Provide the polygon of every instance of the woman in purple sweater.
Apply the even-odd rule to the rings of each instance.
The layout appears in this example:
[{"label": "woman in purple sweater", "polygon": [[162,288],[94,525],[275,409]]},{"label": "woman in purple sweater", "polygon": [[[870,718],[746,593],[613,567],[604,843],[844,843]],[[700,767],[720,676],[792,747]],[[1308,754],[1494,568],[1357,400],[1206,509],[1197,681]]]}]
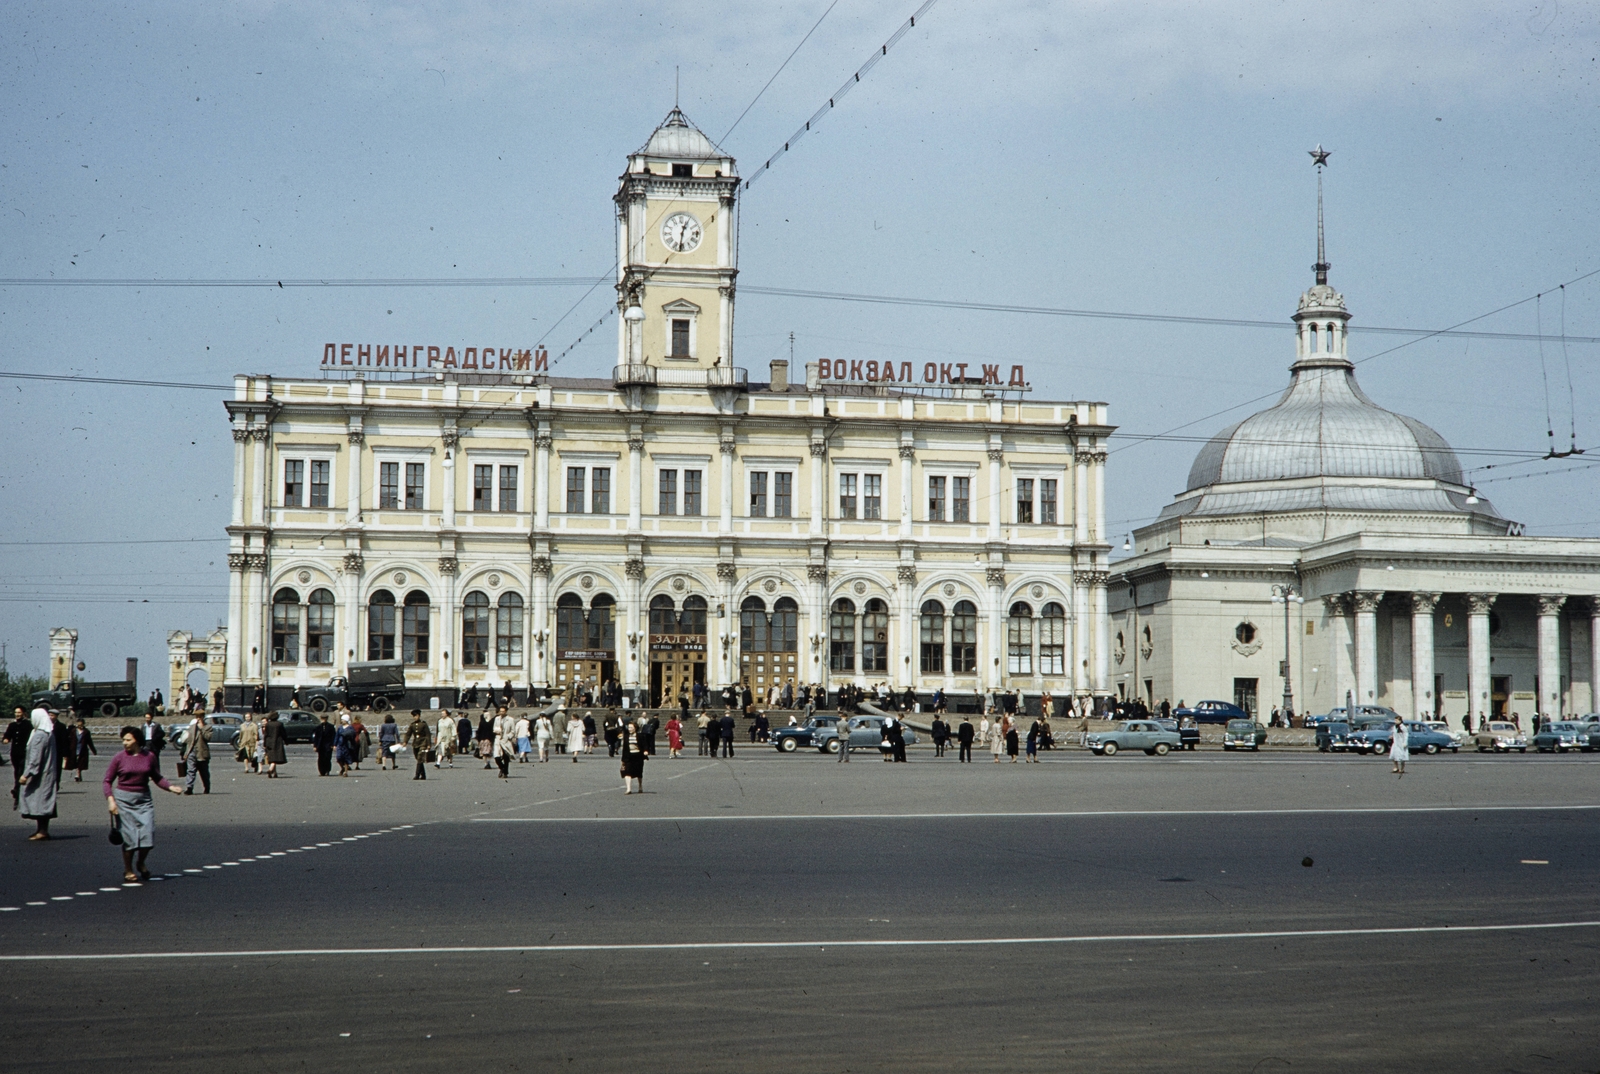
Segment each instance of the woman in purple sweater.
[{"label": "woman in purple sweater", "polygon": [[102,781],[109,811],[117,819],[121,835],[125,882],[150,879],[151,874],[145,867],[149,851],[153,847],[154,811],[150,785],[152,781],[162,789],[181,796],[183,791],[169,783],[160,773],[158,757],[145,749],[142,736],[136,727],[123,727],[122,732],[123,751],[112,758]]}]

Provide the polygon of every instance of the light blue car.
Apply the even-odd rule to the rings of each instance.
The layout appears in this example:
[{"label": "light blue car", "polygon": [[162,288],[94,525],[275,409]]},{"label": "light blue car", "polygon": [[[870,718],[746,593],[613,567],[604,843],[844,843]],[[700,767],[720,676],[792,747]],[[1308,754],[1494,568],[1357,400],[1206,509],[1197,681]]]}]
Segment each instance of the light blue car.
[{"label": "light blue car", "polygon": [[1086,746],[1098,756],[1113,756],[1121,750],[1139,749],[1149,755],[1162,756],[1181,746],[1181,736],[1177,731],[1168,730],[1154,720],[1131,720],[1122,722],[1110,731],[1090,733],[1086,739]]}]

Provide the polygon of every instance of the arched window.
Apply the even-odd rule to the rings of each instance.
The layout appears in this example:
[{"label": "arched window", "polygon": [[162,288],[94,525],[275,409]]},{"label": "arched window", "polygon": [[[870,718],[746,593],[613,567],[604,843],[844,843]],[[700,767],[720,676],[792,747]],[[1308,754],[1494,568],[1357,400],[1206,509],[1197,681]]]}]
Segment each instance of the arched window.
[{"label": "arched window", "polygon": [[1064,675],[1064,660],[1066,627],[1064,606],[1059,603],[1052,602],[1043,605],[1039,627],[1039,670],[1042,675]]},{"label": "arched window", "polygon": [[520,668],[523,664],[524,604],[522,597],[516,592],[507,592],[500,596],[496,610],[496,664],[502,668]]},{"label": "arched window", "polygon": [[490,638],[489,603],[487,596],[479,591],[472,591],[465,596],[462,607],[461,663],[463,667],[487,667]]},{"label": "arched window", "polygon": [[425,666],[429,663],[430,605],[428,594],[420,591],[413,591],[405,597],[402,613],[402,660],[406,665]]},{"label": "arched window", "polygon": [[882,599],[874,598],[866,602],[863,620],[862,643],[862,670],[866,672],[886,672],[888,664],[887,654],[889,618],[887,605]]},{"label": "arched window", "polygon": [[792,598],[782,597],[775,603],[770,632],[773,651],[793,653],[798,651],[798,605]]},{"label": "arched window", "polygon": [[601,593],[592,598],[587,625],[587,648],[591,650],[615,651],[615,642],[614,599],[610,594]]},{"label": "arched window", "polygon": [[394,596],[386,590],[377,590],[370,596],[368,610],[368,637],[367,660],[394,660],[396,650],[396,609]]},{"label": "arched window", "polygon": [[1335,324],[1331,322],[1325,326],[1325,343],[1327,350],[1331,352],[1336,349],[1335,338]]},{"label": "arched window", "polygon": [[649,630],[652,635],[674,635],[678,633],[678,617],[672,598],[664,594],[659,594],[651,599],[649,607]]},{"label": "arched window", "polygon": [[973,674],[976,669],[977,612],[974,602],[963,600],[954,605],[950,627],[951,671],[956,674]]},{"label": "arched window", "polygon": [[855,607],[852,601],[842,598],[833,603],[829,624],[829,668],[835,672],[853,672],[855,667]]},{"label": "arched window", "polygon": [[332,665],[334,654],[335,598],[331,592],[323,587],[310,593],[307,610],[306,660],[309,665]]},{"label": "arched window", "polygon": [[689,596],[683,600],[683,609],[679,617],[680,630],[685,634],[704,636],[707,630],[707,600],[700,596]]},{"label": "arched window", "polygon": [[274,593],[271,612],[271,659],[274,664],[297,664],[299,660],[300,630],[300,610],[298,593],[294,589],[284,588]]},{"label": "arched window", "polygon": [[1314,353],[1318,351],[1319,347],[1319,339],[1318,328],[1314,323],[1309,326],[1309,338],[1308,351]]},{"label": "arched window", "polygon": [[919,632],[920,640],[920,670],[925,673],[942,673],[945,668],[945,608],[938,600],[930,600],[923,603],[920,610]]},{"label": "arched window", "polygon": [[1012,674],[1029,675],[1033,674],[1033,661],[1032,657],[1033,639],[1032,609],[1026,602],[1017,602],[1010,607],[1007,628],[1008,671]]},{"label": "arched window", "polygon": [[740,618],[740,634],[741,650],[742,654],[765,653],[769,651],[768,621],[764,602],[758,597],[752,596],[747,598],[741,603]]},{"label": "arched window", "polygon": [[569,592],[561,595],[557,600],[556,617],[556,645],[558,652],[584,649],[585,633],[584,610],[582,600],[577,594]]}]

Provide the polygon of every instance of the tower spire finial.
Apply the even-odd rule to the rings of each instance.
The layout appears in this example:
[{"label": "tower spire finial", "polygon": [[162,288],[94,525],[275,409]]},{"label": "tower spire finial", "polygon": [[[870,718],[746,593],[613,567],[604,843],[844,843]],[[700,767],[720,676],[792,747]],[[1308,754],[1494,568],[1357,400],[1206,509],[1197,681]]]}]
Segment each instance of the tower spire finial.
[{"label": "tower spire finial", "polygon": [[1326,285],[1328,273],[1331,266],[1326,260],[1324,234],[1323,192],[1322,173],[1332,152],[1325,150],[1319,143],[1315,149],[1309,152],[1317,172],[1317,261],[1314,266],[1315,282],[1320,285]]},{"label": "tower spire finial", "polygon": [[674,110],[678,109],[680,105],[680,88],[681,84],[680,71],[679,67],[675,65],[675,85]]}]

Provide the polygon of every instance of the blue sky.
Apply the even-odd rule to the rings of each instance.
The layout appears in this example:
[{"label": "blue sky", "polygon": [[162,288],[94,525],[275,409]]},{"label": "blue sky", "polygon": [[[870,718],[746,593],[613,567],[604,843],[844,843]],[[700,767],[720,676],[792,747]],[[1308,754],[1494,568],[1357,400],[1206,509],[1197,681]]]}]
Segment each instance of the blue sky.
[{"label": "blue sky", "polygon": [[[1472,327],[1519,334],[1567,334],[1600,337],[1600,275],[1560,291],[1558,285],[1600,267],[1600,25],[1593,3],[977,3],[941,0],[843,103],[743,196],[742,284],[1189,316],[1283,321],[1283,330],[998,314],[741,295],[734,360],[760,378],[796,333],[796,358],[979,357],[1024,365],[1039,397],[1105,399],[1123,430],[1207,435],[1260,407],[1239,405],[1282,389],[1293,350],[1287,322],[1315,258],[1313,145],[1335,150],[1326,179],[1331,276],[1353,309],[1352,357],[1363,358],[1406,341],[1361,326],[1442,328],[1549,291]],[[603,275],[612,263],[611,193],[624,162],[671,106],[677,67],[684,111],[719,139],[827,7],[827,3],[260,3],[9,3],[0,43],[0,236],[5,278],[464,278]],[[222,620],[231,447],[219,393],[1,380],[0,633],[13,671],[42,670],[50,626],[75,625],[91,677],[112,677],[132,654],[155,683],[169,629],[207,630]],[[606,311],[610,291],[563,288],[160,289],[0,286],[0,370],[221,383],[238,371],[312,375],[328,340],[490,338],[562,351]],[[1448,337],[1408,345],[1360,366],[1361,385],[1378,402],[1434,425],[1477,467],[1546,448],[1546,386],[1557,441],[1600,448],[1595,344],[1534,342]],[[748,175],[893,32],[917,4],[841,0],[724,145]],[[1482,492],[1533,534],[1600,536],[1593,477],[1580,459],[1479,472]],[[1112,455],[1110,517],[1118,539],[1181,490],[1196,443],[1127,443]],[[603,376],[615,355],[610,324],[566,356],[558,372]]]}]

